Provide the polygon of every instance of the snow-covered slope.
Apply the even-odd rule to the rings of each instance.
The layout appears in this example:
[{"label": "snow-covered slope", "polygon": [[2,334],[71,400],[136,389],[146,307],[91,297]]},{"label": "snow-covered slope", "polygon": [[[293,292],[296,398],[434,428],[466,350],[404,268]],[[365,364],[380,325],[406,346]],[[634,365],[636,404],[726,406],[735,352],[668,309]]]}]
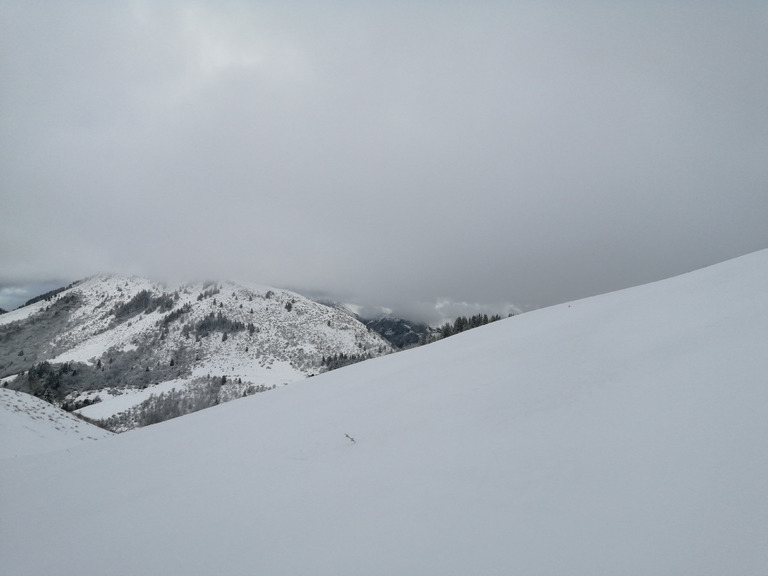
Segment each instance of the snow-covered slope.
[{"label": "snow-covered slope", "polygon": [[670,280],[517,316],[423,347],[373,360],[195,414],[94,443],[86,449],[4,460],[0,469],[0,562],[4,573],[19,575],[183,574],[358,575],[426,574],[647,575],[763,575],[768,567],[768,250]]},{"label": "snow-covered slope", "polygon": [[[378,349],[384,342],[345,315],[313,302],[296,293],[267,287],[222,283],[190,284],[171,288],[142,278],[113,276],[90,278],[73,289],[83,295],[87,303],[78,307],[70,321],[78,327],[60,335],[53,347],[59,346],[67,349],[52,361],[92,361],[102,356],[112,347],[126,348],[159,331],[157,322],[166,314],[160,310],[132,317],[132,321],[118,324],[105,331],[105,318],[111,322],[108,312],[117,305],[124,304],[143,289],[155,295],[171,294],[174,298],[173,310],[180,310],[188,304],[191,311],[180,316],[178,321],[168,323],[168,332],[160,345],[158,356],[163,352],[170,358],[173,353],[189,344],[182,331],[183,325],[200,321],[210,314],[224,313],[230,321],[254,325],[256,331],[229,331],[232,338],[240,338],[239,347],[221,339],[221,330],[218,338],[202,339],[195,348],[199,353],[216,352],[216,359],[206,363],[205,369],[235,370],[233,376],[250,376],[252,372],[261,373],[249,360],[264,356],[293,360],[298,366],[305,357],[308,369],[312,369],[323,354],[337,349],[356,354],[363,350],[381,353]],[[244,352],[250,344],[254,349]]]},{"label": "snow-covered slope", "polygon": [[59,409],[44,401],[27,394],[0,388],[0,458],[13,457],[59,450],[76,446],[88,441],[100,440],[113,434],[83,421]]}]

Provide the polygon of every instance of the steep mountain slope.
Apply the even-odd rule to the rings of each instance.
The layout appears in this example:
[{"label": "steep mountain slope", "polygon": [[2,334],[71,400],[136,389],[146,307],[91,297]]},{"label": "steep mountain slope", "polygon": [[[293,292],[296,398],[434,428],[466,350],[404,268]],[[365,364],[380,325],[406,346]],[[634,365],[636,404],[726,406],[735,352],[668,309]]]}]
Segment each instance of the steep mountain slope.
[{"label": "steep mountain slope", "polygon": [[402,574],[673,575],[765,574],[768,570],[768,499],[765,485],[768,463],[768,250],[669,280],[517,316],[426,346],[362,363],[276,390],[65,452],[3,460],[0,467],[0,564],[8,574],[279,574],[378,575]]},{"label": "steep mountain slope", "polygon": [[[323,370],[323,358],[336,354],[371,358],[393,351],[391,344],[346,314],[311,301],[295,293],[270,288],[223,283],[192,284],[170,287],[137,277],[104,276],[91,278],[40,302],[0,317],[0,377],[27,371],[24,377],[8,385],[72,408],[98,401],[104,404],[82,408],[83,414],[102,419],[127,409],[154,394],[168,393],[173,390],[215,403],[299,380]],[[116,428],[127,429],[140,422],[130,418],[121,422]]]}]

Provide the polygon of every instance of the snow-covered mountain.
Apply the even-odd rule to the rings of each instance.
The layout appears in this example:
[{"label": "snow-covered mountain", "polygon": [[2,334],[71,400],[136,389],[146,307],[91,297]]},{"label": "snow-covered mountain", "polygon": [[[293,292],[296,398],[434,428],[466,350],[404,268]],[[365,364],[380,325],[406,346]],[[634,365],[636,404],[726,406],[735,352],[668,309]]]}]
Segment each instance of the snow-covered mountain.
[{"label": "snow-covered mountain", "polygon": [[768,250],[668,280],[516,316],[425,346],[362,363],[184,417],[58,452],[3,459],[0,465],[0,567],[3,573],[18,575],[184,574],[275,575],[507,574],[688,576],[768,573]]},{"label": "snow-covered mountain", "polygon": [[[90,278],[44,300],[0,316],[0,378],[27,371],[23,377],[5,384],[18,389],[32,392],[55,403],[72,408],[91,418],[104,419],[121,414],[122,418],[111,422],[113,429],[122,430],[159,419],[185,396],[188,404],[213,404],[302,379],[324,370],[323,359],[338,354],[363,358],[380,356],[394,350],[388,342],[345,313],[323,306],[292,292],[259,286],[245,286],[233,283],[204,283],[168,286],[137,277],[101,276]],[[153,415],[126,412],[153,396],[163,395],[164,405],[153,407]]]}]

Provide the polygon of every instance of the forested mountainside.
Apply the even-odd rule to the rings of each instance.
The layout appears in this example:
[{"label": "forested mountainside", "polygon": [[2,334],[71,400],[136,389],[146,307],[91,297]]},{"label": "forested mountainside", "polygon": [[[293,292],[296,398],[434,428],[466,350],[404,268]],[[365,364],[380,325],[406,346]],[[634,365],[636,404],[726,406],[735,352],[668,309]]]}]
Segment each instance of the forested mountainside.
[{"label": "forested mountainside", "polygon": [[[229,282],[209,282],[170,286],[139,277],[97,276],[57,291],[0,317],[0,375],[6,387],[27,392],[55,404],[105,422],[113,429],[123,430],[196,409],[299,380],[326,370],[325,359],[340,355],[357,360],[388,354],[394,349],[390,343],[349,315],[312,301],[294,292],[259,286],[247,286]],[[129,413],[154,395],[152,409],[148,403],[139,409],[144,415]]]}]

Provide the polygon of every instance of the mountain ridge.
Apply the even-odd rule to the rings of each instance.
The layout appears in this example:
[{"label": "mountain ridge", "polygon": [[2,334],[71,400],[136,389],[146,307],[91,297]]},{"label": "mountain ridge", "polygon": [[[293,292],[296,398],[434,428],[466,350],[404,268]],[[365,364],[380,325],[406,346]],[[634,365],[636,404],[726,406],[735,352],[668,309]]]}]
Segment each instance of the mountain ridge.
[{"label": "mountain ridge", "polygon": [[[104,415],[105,404],[96,409],[81,405],[106,400],[105,391],[147,389],[151,392],[140,395],[142,403],[153,392],[170,394],[171,388],[157,389],[160,384],[172,382],[177,390],[196,382],[202,395],[202,382],[211,402],[222,401],[303,379],[324,370],[323,359],[335,354],[365,358],[393,352],[393,346],[349,315],[313,302],[294,292],[257,285],[245,285],[232,282],[207,282],[170,285],[135,276],[106,275],[90,277],[63,291],[54,291],[50,297],[0,317],[0,336],[5,354],[0,355],[0,375],[9,387],[32,393],[60,405],[78,408],[85,416]],[[8,381],[7,377],[24,372],[27,380]],[[125,409],[125,401],[113,403]]]}]

